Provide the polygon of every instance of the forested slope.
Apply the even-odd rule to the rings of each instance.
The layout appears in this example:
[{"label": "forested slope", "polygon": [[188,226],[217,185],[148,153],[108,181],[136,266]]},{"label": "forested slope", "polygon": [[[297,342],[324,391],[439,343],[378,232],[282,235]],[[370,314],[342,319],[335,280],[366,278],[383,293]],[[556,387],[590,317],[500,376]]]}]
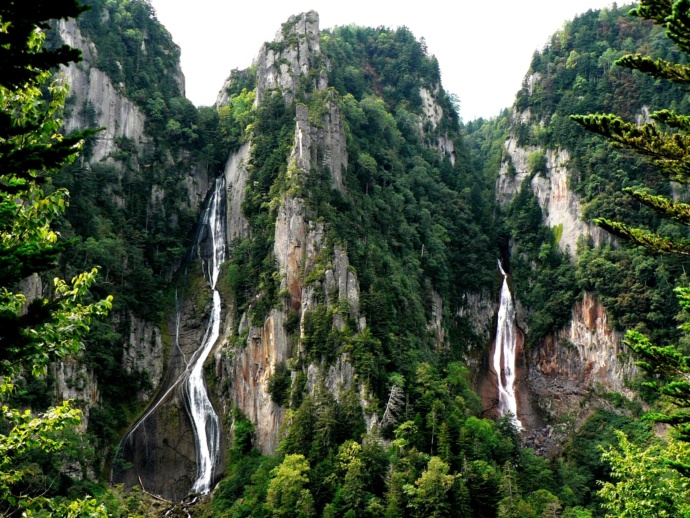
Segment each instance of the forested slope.
[{"label": "forested slope", "polygon": [[[617,442],[614,430],[623,430],[635,445],[654,443],[653,425],[639,419],[645,405],[656,404],[641,386],[628,351],[621,344],[621,332],[632,327],[661,340],[677,338],[674,286],[684,282],[684,263],[614,241],[590,223],[595,216],[620,217],[670,233],[684,232],[622,197],[620,188],[634,184],[683,197],[685,191],[665,183],[653,168],[580,129],[568,115],[613,110],[633,120],[663,106],[688,107],[685,94],[611,64],[624,53],[639,51],[681,60],[656,27],[626,16],[626,7],[589,12],[564,25],[535,56],[514,106],[494,119],[460,123],[452,98],[443,89],[438,62],[409,30],[344,26],[322,31],[315,11],[290,17],[247,70],[233,70],[213,107],[195,107],[185,97],[177,46],[144,0],[87,0],[92,9],[75,21],[57,22],[48,43],[68,43],[83,50],[85,61],[64,71],[72,88],[63,129],[106,128],[90,137],[81,156],[52,180],[52,187],[69,189],[71,204],[56,227],[68,245],[56,270],[66,277],[96,265],[101,269],[92,297],[115,296],[112,315],[93,324],[82,353],[58,363],[48,377],[24,375],[11,399],[13,405],[42,410],[56,399],[75,398],[87,418],[63,454],[22,460],[38,467],[36,479],[18,489],[60,499],[93,495],[114,515],[155,514],[173,507],[196,487],[199,451],[185,381],[215,317],[219,337],[203,366],[203,382],[218,423],[220,454],[212,459],[212,491],[191,509],[198,516],[605,516],[598,487],[612,477],[599,448]],[[497,417],[496,374],[490,365],[500,285],[499,258],[508,272],[517,307],[519,415],[528,428],[520,432],[509,416]],[[208,258],[223,249],[217,283],[207,286]],[[32,279],[33,292],[45,292],[46,276]],[[223,219],[213,230],[209,219]]]}]

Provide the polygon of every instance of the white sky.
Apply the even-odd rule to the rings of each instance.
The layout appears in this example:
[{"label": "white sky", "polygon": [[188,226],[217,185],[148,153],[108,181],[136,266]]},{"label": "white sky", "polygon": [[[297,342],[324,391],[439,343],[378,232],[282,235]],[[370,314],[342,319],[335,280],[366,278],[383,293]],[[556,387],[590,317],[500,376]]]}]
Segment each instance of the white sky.
[{"label": "white sky", "polygon": [[186,79],[186,96],[196,105],[211,105],[231,69],[248,67],[256,56],[262,43],[271,40],[290,15],[313,10],[319,12],[321,29],[350,24],[373,27],[384,26],[392,28],[407,26],[418,39],[424,36],[430,54],[434,54],[439,60],[444,88],[449,92],[457,94],[461,102],[461,115],[466,122],[479,117],[492,117],[506,107],[510,107],[527,71],[534,51],[542,48],[550,36],[576,14],[611,5],[611,0],[440,0],[383,2],[378,0],[150,0],[157,12],[158,19],[165,25],[182,51],[181,63]]}]

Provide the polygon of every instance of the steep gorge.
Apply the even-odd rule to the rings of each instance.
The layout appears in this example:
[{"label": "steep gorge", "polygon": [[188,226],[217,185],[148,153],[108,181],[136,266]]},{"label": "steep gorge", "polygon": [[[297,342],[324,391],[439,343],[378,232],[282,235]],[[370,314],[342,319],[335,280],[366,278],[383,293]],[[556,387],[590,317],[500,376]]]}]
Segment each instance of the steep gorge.
[{"label": "steep gorge", "polygon": [[[291,17],[246,71],[232,71],[213,108],[195,109],[184,98],[184,80],[173,52],[160,91],[134,83],[131,75],[116,82],[114,70],[127,71],[126,58],[107,64],[102,39],[114,5],[94,1],[96,15],[81,30],[73,21],[59,25],[59,38],[84,50],[85,61],[65,71],[75,97],[64,128],[106,127],[89,145],[89,154],[70,172],[76,211],[64,228],[81,240],[71,260],[104,262],[105,280],[99,291],[114,286],[122,301],[111,323],[118,336],[104,334],[87,346],[116,366],[106,375],[96,362],[72,360],[56,367],[57,391],[91,411],[91,426],[102,427],[98,440],[115,442],[113,429],[128,429],[110,461],[113,480],[178,502],[191,493],[207,493],[225,476],[216,494],[233,494],[236,503],[251,498],[232,486],[253,487],[238,465],[254,466],[251,449],[259,450],[266,473],[287,455],[305,455],[324,485],[316,496],[317,509],[340,504],[324,474],[343,469],[342,447],[394,444],[402,458],[440,455],[454,471],[468,457],[466,496],[481,510],[479,482],[486,458],[496,474],[512,454],[486,445],[519,441],[503,421],[491,425],[475,416],[498,418],[502,414],[494,353],[498,350],[499,292],[509,287],[515,301],[516,323],[508,326],[515,336],[517,416],[529,445],[559,422],[574,417],[576,429],[614,393],[635,399],[630,383],[638,373],[620,340],[631,315],[614,302],[618,291],[596,275],[597,259],[613,262],[615,253],[639,265],[589,221],[610,208],[581,150],[563,128],[566,109],[549,89],[560,77],[546,61],[572,55],[564,36],[537,56],[506,124],[498,165],[487,174],[472,160],[478,132],[470,122],[463,132],[449,98],[441,86],[438,64],[406,29],[321,28],[314,11]],[[187,383],[192,370],[208,411],[194,418]],[[139,47],[156,52],[152,35],[161,28],[152,16]],[[117,375],[133,382],[131,392],[112,404]],[[382,484],[368,482],[369,506],[383,501]],[[672,320],[672,309],[664,308],[663,316],[645,322],[653,332]],[[199,437],[215,431],[212,450],[204,461]],[[226,250],[209,280],[209,250]],[[397,457],[385,461],[395,479],[407,473]],[[104,422],[104,408],[123,410],[117,422]],[[120,265],[107,262],[123,242],[127,247]],[[97,214],[91,227],[78,219],[92,210]],[[590,162],[616,161],[597,150]],[[79,190],[82,174],[97,188]],[[557,456],[561,444],[536,451]],[[494,267],[500,255],[510,276]],[[650,292],[662,284],[656,279],[644,287]],[[419,474],[428,460],[415,459]],[[125,220],[132,239],[119,227]],[[104,203],[111,212],[95,212]],[[482,401],[468,387],[476,386]]]}]

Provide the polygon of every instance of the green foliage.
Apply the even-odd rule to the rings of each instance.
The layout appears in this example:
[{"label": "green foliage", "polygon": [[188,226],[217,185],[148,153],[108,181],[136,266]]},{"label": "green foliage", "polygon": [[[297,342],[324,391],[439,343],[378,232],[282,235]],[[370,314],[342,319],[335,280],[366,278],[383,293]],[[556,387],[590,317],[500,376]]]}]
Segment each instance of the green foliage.
[{"label": "green foliage", "polygon": [[252,449],[254,434],[254,426],[252,422],[242,415],[240,411],[235,409],[234,414],[233,447],[230,453],[234,456],[248,454]]},{"label": "green foliage", "polygon": [[547,161],[546,157],[543,153],[539,151],[535,151],[529,155],[527,163],[528,167],[528,171],[530,175],[545,175],[547,172]]},{"label": "green foliage", "polygon": [[[687,236],[687,230],[655,215],[652,205],[664,205],[651,192],[667,197],[672,194],[665,174],[654,167],[639,154],[625,152],[607,141],[585,131],[572,121],[570,116],[576,113],[615,111],[619,118],[604,119],[591,118],[591,126],[598,120],[613,132],[629,132],[633,140],[644,141],[643,133],[657,134],[667,119],[671,123],[670,133],[677,133],[678,121],[669,112],[688,111],[687,98],[669,84],[614,65],[624,54],[641,53],[668,60],[684,62],[686,58],[663,34],[663,30],[647,21],[627,17],[627,7],[613,7],[599,11],[591,11],[575,18],[554,35],[544,50],[534,55],[528,76],[535,79],[531,88],[526,82],[517,97],[516,108],[523,113],[529,109],[529,121],[515,123],[513,131],[521,145],[536,145],[543,149],[567,149],[569,153],[568,167],[568,188],[578,194],[583,205],[583,219],[590,221],[602,218],[612,221],[626,220],[631,226],[661,233],[681,243]],[[619,328],[639,326],[656,337],[673,338],[672,319],[678,309],[666,281],[682,274],[682,262],[676,258],[641,259],[642,252],[632,247],[603,251],[589,245],[581,249],[576,282],[582,287],[600,294],[607,310]],[[643,122],[650,112],[657,121],[655,129],[649,123],[636,131],[628,121],[638,119]],[[643,274],[636,281],[632,270],[645,263]],[[513,267],[515,281],[525,274]],[[616,256],[616,262],[606,267],[607,277],[602,268]],[[640,193],[636,198],[627,195],[628,190]],[[536,239],[537,247],[549,241]],[[538,302],[543,292],[532,298]],[[656,113],[660,106],[670,108]],[[535,250],[529,260],[539,255]],[[548,323],[548,313],[542,321]],[[507,221],[514,226],[510,215]]]},{"label": "green foliage", "polygon": [[606,517],[623,516],[632,518],[653,516],[660,517],[669,517],[688,516],[690,512],[690,499],[687,493],[687,481],[675,470],[670,467],[667,459],[679,460],[685,463],[689,453],[687,444],[673,441],[665,448],[654,446],[645,449],[628,440],[624,433],[618,432],[619,447],[607,449],[602,458],[611,465],[613,482],[604,483],[598,494],[604,499],[603,507],[609,512]]},{"label": "green foliage", "polygon": [[[435,518],[449,516],[453,507],[453,500],[454,492],[458,490],[459,476],[449,474],[449,466],[437,457],[431,457],[427,468],[422,474],[420,478],[415,481],[414,485],[408,484],[402,488],[409,499],[408,507],[412,509],[412,516]],[[464,516],[455,509],[454,516]]]},{"label": "green foliage", "polygon": [[507,225],[517,245],[517,253],[511,257],[512,279],[518,299],[531,310],[528,319],[529,330],[528,345],[538,343],[549,333],[560,329],[570,318],[573,305],[580,295],[577,282],[576,272],[573,268],[568,255],[560,251],[556,237],[550,229],[542,223],[543,219],[542,213],[528,177],[523,183],[518,194],[506,209]]},{"label": "green foliage", "polygon": [[303,455],[287,455],[281,465],[271,471],[272,478],[269,484],[266,502],[266,508],[273,517],[298,517],[303,518],[315,515],[313,507],[313,498],[307,486],[310,467],[308,462]]},{"label": "green foliage", "polygon": [[596,291],[611,318],[612,323],[618,330],[631,329],[650,334],[656,339],[668,340],[674,338],[677,334],[674,316],[677,311],[678,305],[673,293],[672,269],[665,264],[660,264],[641,247],[625,249],[609,246],[597,247],[583,246],[579,253],[579,284],[582,289],[589,291]]},{"label": "green foliage", "polygon": [[47,27],[45,17],[64,18],[78,15],[83,9],[73,1],[56,1],[49,5],[40,1],[29,9],[19,9],[12,3],[0,9],[0,59],[3,65],[3,79],[0,83],[0,104],[3,108],[0,126],[0,263],[7,262],[1,269],[0,286],[0,399],[3,403],[0,423],[0,513],[5,514],[68,516],[106,516],[106,509],[94,501],[60,496],[60,479],[66,477],[64,465],[77,460],[78,438],[71,431],[80,421],[81,412],[65,402],[38,415],[10,408],[7,403],[17,377],[45,375],[49,363],[79,353],[93,317],[106,314],[111,306],[111,296],[88,305],[88,290],[95,280],[96,270],[76,274],[69,283],[56,277],[46,299],[40,296],[24,310],[27,300],[17,283],[29,274],[47,273],[63,246],[56,246],[58,235],[51,223],[65,210],[67,191],[61,190],[46,193],[42,187],[62,164],[72,162],[82,146],[84,133],[66,138],[59,133],[67,88],[57,80],[51,80],[50,67],[76,60],[78,52],[68,48],[45,52],[41,50],[46,34],[38,29]]},{"label": "green foliage", "polygon": [[[142,106],[153,103],[155,99],[163,99],[167,100],[180,97],[181,93],[177,78],[180,52],[167,31],[155,18],[155,11],[149,2],[138,0],[85,0],[85,4],[92,8],[79,19],[79,27],[95,44],[98,51],[96,66],[107,74],[116,85],[122,85],[126,94],[134,101]],[[154,96],[159,92],[163,97]],[[153,108],[148,113],[155,114]]]},{"label": "green foliage", "polygon": [[254,90],[243,89],[241,92],[230,97],[228,103],[218,108],[219,124],[220,130],[225,142],[227,143],[226,147],[230,152],[237,150],[242,143],[246,142],[252,130],[252,123],[256,113],[254,108],[255,94]]},{"label": "green foliage", "polygon": [[[672,108],[653,111],[649,117],[654,121],[636,124],[628,122],[611,113],[571,117],[586,129],[604,136],[616,146],[630,150],[654,164],[661,178],[685,184],[690,182],[687,168],[690,116],[682,114],[688,107],[677,110]],[[690,51],[687,42],[690,31],[690,21],[687,17],[689,1],[662,2],[658,0],[643,0],[640,7],[630,12],[635,16],[652,20],[666,30],[666,35],[677,45],[677,51],[669,57],[660,57],[638,54],[624,56],[615,62],[620,66],[641,72],[654,78],[660,78],[683,84],[687,82],[688,73],[687,56]],[[652,413],[647,416],[651,419],[670,423],[677,427],[683,440],[689,440],[690,415],[687,408],[690,388],[686,380],[687,358],[683,351],[672,346],[656,346],[636,329],[626,334],[626,342],[641,358],[640,365],[648,372],[668,378],[668,382],[660,384],[655,380],[647,384],[682,407],[679,411]],[[613,234],[622,237],[655,253],[679,255],[688,255],[687,229],[680,230],[668,224],[660,225],[658,230],[622,223],[613,219],[599,218],[593,221]],[[639,185],[623,190],[638,202],[648,207],[662,218],[675,221],[686,227],[690,224],[687,205],[664,196],[669,191],[654,194]],[[680,288],[678,292],[684,307],[690,306],[688,288]],[[685,320],[682,327],[687,328]]]},{"label": "green foliage", "polygon": [[[96,142],[92,137],[86,141],[81,159],[64,168],[53,182],[56,194],[67,189],[71,195],[69,207],[55,225],[61,236],[72,245],[60,257],[61,274],[69,278],[85,268],[100,267],[101,274],[91,288],[96,297],[114,294],[113,319],[99,321],[88,341],[82,360],[97,376],[102,404],[92,409],[89,432],[94,435],[99,447],[94,457],[95,469],[100,470],[109,446],[124,427],[140,411],[132,392],[150,387],[151,380],[144,373],[126,371],[122,359],[122,345],[129,335],[131,322],[137,318],[160,324],[172,298],[171,274],[180,264],[191,245],[196,217],[189,199],[188,180],[191,172],[203,179],[220,171],[228,154],[223,149],[219,117],[215,108],[196,108],[182,94],[179,83],[179,50],[158,20],[149,2],[138,0],[94,0],[87,3],[94,8],[76,22],[83,35],[96,46],[89,65],[104,71],[116,86],[117,94],[129,97],[146,116],[144,138],[139,143],[124,137],[116,138],[108,160],[96,162],[92,154]],[[82,106],[71,105],[73,120],[93,126],[97,125],[102,107],[86,103]],[[47,36],[56,41],[59,36],[53,32]]]},{"label": "green foliage", "polygon": [[[654,434],[649,423],[604,410],[598,410],[590,417],[566,445],[564,457],[555,470],[554,492],[564,504],[571,506],[582,506],[596,509],[601,501],[595,493],[596,480],[602,483],[610,481],[610,469],[601,457],[602,449],[607,449],[616,444],[618,431],[623,431],[635,444],[642,445],[648,443]],[[566,485],[571,488],[571,491],[563,491]]]},{"label": "green foliage", "polygon": [[274,233],[277,203],[281,196],[287,172],[287,160],[294,140],[294,118],[278,92],[266,96],[257,110],[252,127],[252,143],[250,160],[247,166],[248,174],[248,187],[242,208],[252,230],[251,236],[240,241],[233,246],[227,261],[228,281],[236,299],[237,310],[240,314],[248,309],[250,299],[256,295],[258,299],[252,304],[251,313],[253,324],[261,325],[271,308],[277,304],[279,283],[273,253]]},{"label": "green foliage", "polygon": [[291,371],[286,367],[285,362],[281,362],[276,365],[275,372],[270,377],[268,383],[268,392],[270,395],[273,402],[279,405],[284,406],[289,403],[291,385],[292,383]]},{"label": "green foliage", "polygon": [[325,304],[319,304],[310,312],[304,316],[303,321],[304,336],[302,338],[302,344],[310,357],[318,361],[323,357],[334,359],[341,343],[341,339],[340,332],[333,325],[333,310],[328,308]]}]

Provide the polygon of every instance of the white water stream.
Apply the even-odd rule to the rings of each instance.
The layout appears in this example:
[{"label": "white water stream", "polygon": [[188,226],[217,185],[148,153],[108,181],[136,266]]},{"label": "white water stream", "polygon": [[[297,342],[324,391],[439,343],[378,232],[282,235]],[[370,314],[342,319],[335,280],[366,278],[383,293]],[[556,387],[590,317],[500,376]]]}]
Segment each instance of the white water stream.
[{"label": "white water stream", "polygon": [[514,387],[515,379],[516,340],[515,327],[515,311],[507,280],[507,276],[499,260],[498,265],[503,277],[503,282],[501,291],[496,338],[493,360],[494,369],[497,374],[499,403],[498,408],[500,415],[511,414],[513,418],[513,422],[518,429],[522,429],[522,424],[517,416],[517,404]]},{"label": "white water stream", "polygon": [[224,182],[222,177],[216,180],[215,189],[201,223],[207,234],[203,243],[198,243],[199,252],[202,262],[205,277],[212,291],[213,303],[209,323],[200,348],[193,362],[191,371],[186,384],[187,403],[195,434],[197,458],[197,476],[191,491],[205,494],[210,491],[220,446],[220,431],[218,417],[209,399],[203,373],[203,365],[219,336],[220,331],[221,301],[216,285],[221,265],[225,259],[225,234],[223,230],[223,216],[222,197],[224,193]]},{"label": "white water stream", "polygon": [[171,393],[184,383],[185,402],[191,419],[195,437],[197,464],[196,478],[191,491],[204,494],[210,491],[218,458],[220,446],[220,430],[218,417],[209,399],[203,374],[203,366],[220,334],[221,312],[221,299],[216,287],[220,267],[225,258],[224,210],[222,202],[225,188],[223,177],[217,179],[214,191],[202,217],[196,247],[202,263],[203,274],[212,291],[212,308],[207,329],[200,346],[188,360],[179,344],[180,320],[180,310],[176,294],[176,320],[175,343],[185,364],[185,369],[165,392],[145,413],[126,434],[120,444],[126,443],[135,431],[166,401]]}]

